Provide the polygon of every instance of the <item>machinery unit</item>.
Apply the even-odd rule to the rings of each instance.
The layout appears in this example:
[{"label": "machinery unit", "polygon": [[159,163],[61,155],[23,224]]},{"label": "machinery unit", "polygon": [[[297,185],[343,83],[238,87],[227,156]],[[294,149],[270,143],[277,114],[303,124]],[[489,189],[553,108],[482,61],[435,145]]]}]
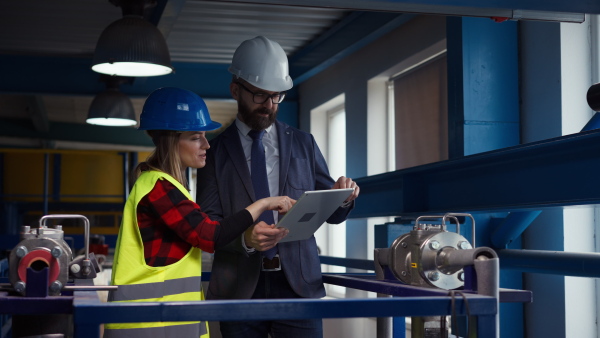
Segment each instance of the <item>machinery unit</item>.
[{"label": "machinery unit", "polygon": [[[375,249],[375,268],[377,279],[395,278],[408,285],[449,290],[457,290],[461,289],[476,290],[483,294],[499,297],[499,266],[496,252],[490,248],[485,247],[475,248],[475,221],[472,215],[459,213],[449,213],[441,216],[421,216],[416,218],[413,230],[396,238],[389,248]],[[438,317],[412,317],[411,333],[413,337],[448,337],[447,321]],[[467,217],[471,219],[473,244],[460,234],[460,226],[459,217]],[[447,232],[447,223],[451,219],[456,225],[456,232]],[[442,220],[435,223],[423,223],[427,220]]]},{"label": "machinery unit", "polygon": [[[40,220],[40,227],[32,229],[28,226],[23,226],[20,235],[20,241],[9,254],[9,278],[10,284],[2,287],[4,291],[0,296],[5,304],[11,304],[15,311],[12,317],[12,337],[72,337],[73,329],[72,317],[70,313],[73,291],[83,287],[74,285],[75,280],[86,279],[91,281],[101,269],[94,254],[89,252],[89,237],[90,227],[88,219],[84,216],[78,215],[61,215],[44,215]],[[74,258],[71,247],[65,242],[61,224],[53,228],[49,228],[45,223],[50,219],[64,219],[75,218],[83,220],[85,227],[85,252],[81,255]],[[95,287],[91,285],[85,290],[100,290],[112,287],[108,286]],[[36,302],[37,306],[28,306],[32,300]],[[37,325],[30,325],[33,321]]]},{"label": "machinery unit", "polygon": [[[95,278],[100,269],[98,263],[93,254],[89,254],[89,222],[86,217],[79,215],[49,215],[41,217],[39,229],[32,229],[28,226],[22,226],[21,240],[11,252],[9,258],[9,274],[10,282],[16,292],[24,296],[28,291],[27,285],[28,279],[28,269],[32,269],[34,273],[41,273],[46,267],[48,271],[48,287],[47,294],[53,296],[60,295],[61,291],[67,284],[68,278],[91,279]],[[85,225],[85,255],[74,259],[72,251],[68,244],[64,241],[64,235],[61,224],[53,228],[46,227],[46,221],[53,218],[79,218],[83,220]]]}]

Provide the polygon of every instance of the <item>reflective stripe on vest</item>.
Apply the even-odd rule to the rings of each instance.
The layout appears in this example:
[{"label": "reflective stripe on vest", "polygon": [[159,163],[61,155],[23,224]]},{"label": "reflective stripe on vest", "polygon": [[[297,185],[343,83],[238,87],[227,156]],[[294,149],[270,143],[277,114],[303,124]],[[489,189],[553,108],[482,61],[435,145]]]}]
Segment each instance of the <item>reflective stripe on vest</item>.
[{"label": "reflective stripe on vest", "polygon": [[198,292],[199,288],[201,288],[201,277],[186,277],[188,278],[177,279],[156,283],[150,283],[126,285],[120,285],[117,290],[110,293],[108,301],[130,301],[150,299],[160,298],[164,296],[190,292]]},{"label": "reflective stripe on vest", "polygon": [[[167,180],[180,190],[188,199],[192,200],[188,191],[178,182],[170,176],[164,173],[156,171],[146,171],[141,174],[131,191],[123,212],[123,217],[116,246],[113,264],[112,284],[119,286],[117,290],[109,291],[109,300],[119,302],[146,301],[200,301],[204,299],[201,289],[201,275],[202,253],[200,249],[193,247],[177,262],[166,266],[156,267],[149,266],[145,263],[143,243],[137,222],[137,208],[139,203],[154,187],[158,180]],[[110,333],[110,337],[173,337],[197,337],[208,332],[207,322],[193,321],[180,322],[119,323],[107,323],[104,330]]]}]

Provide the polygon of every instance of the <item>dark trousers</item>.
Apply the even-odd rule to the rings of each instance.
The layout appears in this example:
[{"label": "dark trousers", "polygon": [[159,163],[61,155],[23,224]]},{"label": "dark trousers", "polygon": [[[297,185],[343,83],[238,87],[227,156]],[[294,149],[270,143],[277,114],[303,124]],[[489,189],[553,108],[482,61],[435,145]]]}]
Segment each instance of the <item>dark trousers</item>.
[{"label": "dark trousers", "polygon": [[[322,319],[294,320],[258,321],[242,321],[220,322],[220,328],[223,338],[267,338],[269,334],[273,338],[319,338],[323,337]],[[282,270],[272,272],[261,272],[257,287],[251,299],[270,299],[293,298],[300,298],[291,288]]]}]

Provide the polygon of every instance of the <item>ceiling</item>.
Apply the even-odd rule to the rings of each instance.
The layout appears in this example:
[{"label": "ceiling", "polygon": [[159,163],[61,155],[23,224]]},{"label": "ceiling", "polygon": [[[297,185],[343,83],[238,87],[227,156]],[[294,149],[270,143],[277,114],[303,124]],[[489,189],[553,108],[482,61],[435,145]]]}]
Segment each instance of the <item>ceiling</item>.
[{"label": "ceiling", "polygon": [[[159,28],[166,39],[176,73],[160,77],[132,78],[119,89],[130,97],[139,116],[144,99],[153,89],[173,85],[193,90],[207,100],[213,118],[222,123],[229,123],[235,115],[235,103],[229,97],[227,67],[236,48],[242,41],[261,34],[280,43],[290,58],[290,71],[296,85],[407,21],[416,13],[440,14],[562,21],[582,21],[584,13],[600,13],[600,1],[574,0],[567,2],[541,2],[534,0],[503,0],[481,1],[474,5],[468,0],[454,0],[450,6],[445,0],[414,0],[410,2],[395,0],[348,0],[228,1],[156,0],[156,4],[146,9],[144,17]],[[68,148],[105,149],[128,147],[149,147],[149,140],[128,138],[136,129],[90,126],[85,124],[87,112],[94,95],[106,88],[99,75],[90,69],[96,43],[105,27],[122,17],[121,7],[114,5],[126,0],[21,0],[0,2],[0,147]],[[298,100],[293,90],[288,96],[290,101]]]},{"label": "ceiling", "polygon": [[[176,73],[181,63],[211,65],[226,67],[238,45],[245,40],[261,34],[279,42],[287,54],[291,55],[343,19],[349,11],[335,9],[291,7],[209,1],[182,1],[164,1],[146,11],[145,18],[154,23],[165,36]],[[52,58],[59,60],[91,60],[98,38],[106,26],[122,17],[121,8],[106,0],[65,0],[58,1],[36,0],[24,0],[0,3],[0,55]],[[33,89],[30,93],[8,92],[0,95],[0,119],[29,119],[40,124],[56,122],[85,124],[88,109],[95,93],[70,92],[68,88],[59,93]],[[234,118],[236,111],[235,102],[220,94],[206,100],[214,120],[227,124]],[[146,92],[133,92],[131,98],[139,118]],[[0,144],[35,145],[40,143],[29,139],[12,140],[0,137]],[[98,82],[101,77],[88,69],[90,77],[98,79],[86,85],[98,87],[98,92],[103,89],[103,84]],[[76,145],[59,141],[58,147],[72,147]],[[148,79],[132,79],[131,87]],[[125,92],[129,89],[126,83],[120,89]],[[156,88],[161,86],[159,79],[152,79],[159,83]],[[44,131],[43,127],[38,126],[38,131]],[[42,145],[49,146],[44,139]],[[155,14],[161,12],[158,19]],[[67,86],[79,86],[75,83]]]}]

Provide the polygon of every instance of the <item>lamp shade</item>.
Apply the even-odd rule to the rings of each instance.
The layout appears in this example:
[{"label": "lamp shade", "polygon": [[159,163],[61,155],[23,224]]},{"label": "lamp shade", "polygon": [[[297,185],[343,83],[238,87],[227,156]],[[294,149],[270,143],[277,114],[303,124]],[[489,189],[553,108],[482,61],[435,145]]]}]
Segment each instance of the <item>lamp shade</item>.
[{"label": "lamp shade", "polygon": [[97,43],[93,60],[92,70],[102,74],[133,77],[143,77],[165,75],[173,72],[168,47],[162,33],[153,25],[140,16],[132,15],[127,15],[109,25],[102,33]]},{"label": "lamp shade", "polygon": [[590,108],[595,111],[600,111],[600,83],[596,83],[589,88],[587,93],[586,96],[587,101]]},{"label": "lamp shade", "polygon": [[104,91],[99,93],[93,100],[90,106],[86,123],[107,126],[132,126],[136,124],[135,112],[131,101],[128,96],[114,88],[109,88]]}]

